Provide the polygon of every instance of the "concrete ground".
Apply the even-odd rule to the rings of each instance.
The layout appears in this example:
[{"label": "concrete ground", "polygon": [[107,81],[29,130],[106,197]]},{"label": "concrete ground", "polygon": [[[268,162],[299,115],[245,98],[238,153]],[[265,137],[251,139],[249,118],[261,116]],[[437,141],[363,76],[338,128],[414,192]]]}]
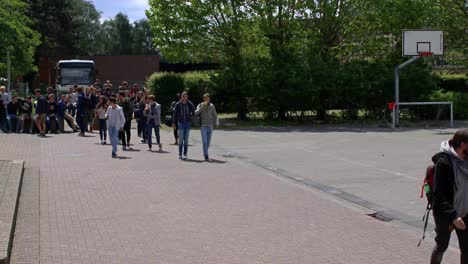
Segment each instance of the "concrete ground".
[{"label": "concrete ground", "polygon": [[[25,159],[25,170],[11,263],[426,263],[433,245],[432,238],[428,238],[419,249],[416,245],[422,233],[417,224],[423,214],[424,200],[418,198],[425,167],[441,140],[448,138],[453,130],[414,130],[394,132],[388,130],[334,128],[276,128],[257,130],[215,131],[212,153],[215,162],[207,163],[202,161],[199,131],[192,131],[191,161],[185,162],[178,161],[176,146],[167,145],[173,140],[169,132],[162,133],[165,153],[148,153],[144,144],[136,143],[129,152],[118,151],[122,159],[110,159],[110,146],[100,146],[97,134],[82,139],[73,134],[53,135],[47,139],[28,135],[0,135],[1,159]],[[447,252],[446,263],[457,263],[458,251],[452,248]],[[377,211],[395,221],[386,222],[367,216]]]}]

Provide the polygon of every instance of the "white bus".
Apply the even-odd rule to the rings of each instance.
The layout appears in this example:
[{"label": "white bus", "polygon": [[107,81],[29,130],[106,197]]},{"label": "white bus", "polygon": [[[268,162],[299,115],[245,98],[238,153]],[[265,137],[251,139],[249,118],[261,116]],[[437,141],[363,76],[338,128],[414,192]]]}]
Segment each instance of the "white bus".
[{"label": "white bus", "polygon": [[69,89],[75,85],[82,86],[88,86],[94,84],[96,76],[96,70],[94,61],[88,60],[60,60],[57,64],[56,68],[57,70],[57,74],[56,89],[59,94],[67,93]]}]

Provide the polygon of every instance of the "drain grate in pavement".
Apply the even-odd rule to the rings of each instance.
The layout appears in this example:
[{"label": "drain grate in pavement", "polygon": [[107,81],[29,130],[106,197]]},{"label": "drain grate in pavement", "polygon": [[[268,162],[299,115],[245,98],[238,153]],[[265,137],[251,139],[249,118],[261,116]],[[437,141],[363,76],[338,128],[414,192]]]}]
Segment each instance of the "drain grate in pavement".
[{"label": "drain grate in pavement", "polygon": [[388,222],[392,221],[392,219],[384,216],[379,212],[375,212],[377,213],[367,214],[367,215],[371,217],[381,221]]}]

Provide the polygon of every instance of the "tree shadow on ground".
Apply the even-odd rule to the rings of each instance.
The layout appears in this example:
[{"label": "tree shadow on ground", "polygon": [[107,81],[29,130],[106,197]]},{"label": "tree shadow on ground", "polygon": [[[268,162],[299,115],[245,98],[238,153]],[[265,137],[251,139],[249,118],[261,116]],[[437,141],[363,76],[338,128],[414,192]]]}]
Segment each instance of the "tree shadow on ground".
[{"label": "tree shadow on ground", "polygon": [[120,156],[118,156],[113,159],[125,160],[132,159],[132,157]]},{"label": "tree shadow on ground", "polygon": [[205,163],[205,160],[198,160],[192,159],[189,159],[185,160],[185,162],[196,163]]},{"label": "tree shadow on ground", "polygon": [[171,152],[166,151],[162,150],[162,151],[157,150],[153,150],[149,151],[148,149],[148,152],[160,154],[170,154]]},{"label": "tree shadow on ground", "polygon": [[215,159],[209,159],[208,163],[219,164],[224,164],[228,163],[228,161],[224,161]]},{"label": "tree shadow on ground", "polygon": [[130,152],[138,152],[142,151],[138,149],[128,148],[125,150],[123,151]]}]

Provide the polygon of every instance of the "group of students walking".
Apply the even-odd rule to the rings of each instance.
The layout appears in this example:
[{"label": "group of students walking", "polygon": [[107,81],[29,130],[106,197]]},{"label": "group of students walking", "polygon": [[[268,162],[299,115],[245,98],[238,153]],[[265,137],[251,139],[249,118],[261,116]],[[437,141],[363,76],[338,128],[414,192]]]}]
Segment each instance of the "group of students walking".
[{"label": "group of students walking", "polygon": [[[155,95],[150,95],[146,89],[141,90],[136,83],[130,90],[124,83],[116,94],[110,92],[109,87],[100,87],[96,84],[86,88],[76,86],[70,89],[68,93],[60,96],[60,100],[56,101],[56,95],[50,87],[44,96],[39,89],[35,91],[35,104],[30,96],[19,103],[16,96],[10,97],[4,87],[0,87],[0,128],[5,132],[11,132],[36,133],[43,138],[47,132],[57,133],[65,131],[64,125],[65,120],[74,132],[79,132],[78,136],[85,136],[85,132],[99,131],[101,145],[107,144],[107,138],[112,146],[112,157],[117,157],[118,145],[121,141],[123,151],[130,149],[132,119],[137,121],[137,130],[142,143],[147,143],[149,151],[153,151],[153,131],[155,135],[157,149],[162,152],[160,129],[162,124],[161,120],[162,106],[156,100]],[[214,127],[218,125],[218,119],[215,106],[211,102],[210,94],[205,94],[202,102],[196,107],[189,99],[188,92],[184,91],[172,103],[169,109],[171,115],[165,124],[173,127],[175,144],[179,146],[179,159],[188,160],[188,151],[190,131],[196,116],[199,122],[203,144],[203,156],[207,162],[209,158],[209,151]],[[107,83],[103,86],[111,85]]]}]

